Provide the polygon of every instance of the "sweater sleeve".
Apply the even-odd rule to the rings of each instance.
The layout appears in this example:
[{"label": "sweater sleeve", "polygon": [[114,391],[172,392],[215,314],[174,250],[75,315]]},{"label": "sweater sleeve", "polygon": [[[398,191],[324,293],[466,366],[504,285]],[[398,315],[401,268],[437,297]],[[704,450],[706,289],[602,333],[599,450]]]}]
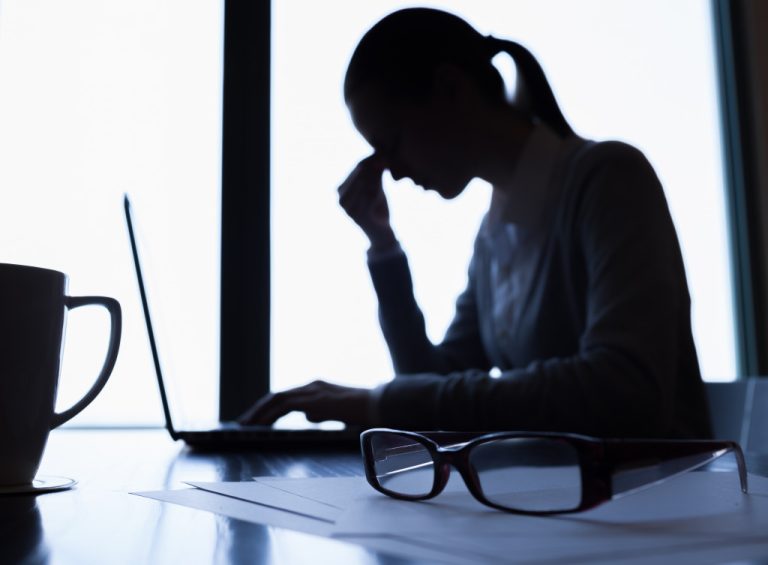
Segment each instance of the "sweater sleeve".
[{"label": "sweater sleeve", "polygon": [[574,190],[580,190],[580,198],[574,200],[573,225],[566,248],[579,256],[586,276],[586,295],[580,298],[586,319],[578,350],[572,356],[537,360],[525,367],[504,372],[497,379],[480,370],[457,371],[440,378],[428,373],[392,381],[382,390],[380,407],[383,424],[414,429],[451,429],[474,430],[521,429],[577,432],[600,436],[658,436],[668,434],[672,426],[672,399],[674,395],[681,327],[690,315],[690,304],[678,242],[663,192],[654,171],[640,152],[623,144],[611,143],[609,159],[602,159]]},{"label": "sweater sleeve", "polygon": [[442,342],[436,345],[431,342],[426,334],[424,317],[415,299],[412,281],[406,256],[403,252],[385,258],[369,261],[369,268],[379,303],[379,318],[382,331],[390,352],[396,374],[428,373],[442,374],[474,368],[490,368],[480,338],[474,287],[474,263],[470,263],[467,287],[457,299],[455,314]]}]

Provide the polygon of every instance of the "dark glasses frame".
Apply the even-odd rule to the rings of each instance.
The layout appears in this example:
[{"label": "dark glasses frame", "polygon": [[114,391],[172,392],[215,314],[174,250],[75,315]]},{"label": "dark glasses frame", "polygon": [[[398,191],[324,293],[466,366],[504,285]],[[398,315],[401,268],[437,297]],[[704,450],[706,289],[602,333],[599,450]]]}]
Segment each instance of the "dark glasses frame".
[{"label": "dark glasses frame", "polygon": [[[747,472],[743,453],[739,443],[731,441],[709,440],[603,439],[575,434],[540,432],[504,432],[488,433],[466,432],[413,432],[382,428],[365,430],[360,436],[366,479],[374,489],[396,499],[417,501],[433,498],[444,490],[453,466],[461,475],[470,493],[480,502],[493,508],[517,514],[536,515],[564,514],[588,510],[612,499],[616,496],[649,486],[702,466],[730,452],[735,454],[742,493],[747,493]],[[478,445],[505,439],[545,439],[567,443],[577,454],[581,480],[581,497],[579,506],[563,510],[525,510],[506,507],[493,502],[483,494],[479,478],[470,462],[470,454]],[[428,451],[433,461],[434,476],[432,490],[425,494],[411,495],[390,491],[380,483],[377,476],[372,442],[376,437],[387,434],[403,437],[418,443]],[[683,466],[663,477],[655,473],[643,475],[642,470],[647,467],[688,457],[704,456],[708,453],[713,455],[688,466]],[[614,484],[619,473],[637,471],[630,488],[617,493]]]}]

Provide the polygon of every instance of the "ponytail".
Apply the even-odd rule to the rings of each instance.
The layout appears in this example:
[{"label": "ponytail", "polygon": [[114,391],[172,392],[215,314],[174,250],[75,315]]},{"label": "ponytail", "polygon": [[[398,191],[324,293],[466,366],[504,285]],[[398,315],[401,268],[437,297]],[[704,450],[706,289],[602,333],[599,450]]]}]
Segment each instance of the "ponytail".
[{"label": "ponytail", "polygon": [[513,41],[499,39],[489,35],[485,39],[493,56],[503,51],[512,57],[518,71],[518,84],[522,83],[525,95],[532,114],[546,124],[561,136],[567,136],[574,135],[574,131],[563,115],[541,66],[531,52],[521,45]]}]

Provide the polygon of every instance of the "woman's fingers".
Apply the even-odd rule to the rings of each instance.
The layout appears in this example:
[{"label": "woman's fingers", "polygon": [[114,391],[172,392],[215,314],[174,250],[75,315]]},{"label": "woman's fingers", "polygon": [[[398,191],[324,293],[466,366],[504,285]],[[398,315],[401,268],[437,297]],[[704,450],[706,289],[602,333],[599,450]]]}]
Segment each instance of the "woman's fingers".
[{"label": "woman's fingers", "polygon": [[272,402],[275,395],[274,393],[269,393],[260,399],[237,419],[238,423],[246,425],[250,424],[254,424],[259,416],[269,404]]},{"label": "woman's fingers", "polygon": [[340,204],[343,208],[347,209],[351,203],[356,201],[369,202],[383,196],[383,188],[380,176],[364,175],[360,175],[349,179],[342,184],[338,190]]},{"label": "woman's fingers", "polygon": [[270,425],[280,417],[292,411],[300,411],[305,413],[308,420],[315,422],[332,419],[354,424],[365,424],[369,417],[368,411],[369,391],[364,389],[340,386],[321,381],[315,381],[304,386],[276,393],[271,393],[262,398],[237,420],[243,424]]},{"label": "woman's fingers", "polygon": [[391,229],[389,218],[389,209],[382,185],[382,176],[384,168],[383,161],[376,153],[360,161],[338,189],[340,205],[351,219],[364,231],[372,243],[381,240],[385,237],[390,237]]},{"label": "woman's fingers", "polygon": [[271,393],[264,397],[253,406],[250,410],[240,417],[238,421],[243,424],[268,425],[273,424],[276,420],[294,410],[302,411],[302,407],[312,400],[295,389],[277,393]]},{"label": "woman's fingers", "polygon": [[359,162],[338,189],[340,201],[344,199],[348,193],[356,191],[374,190],[381,187],[381,179],[384,169],[377,155],[373,154]]},{"label": "woman's fingers", "polygon": [[315,394],[327,384],[322,381],[314,381],[306,385],[280,392],[267,394],[258,401],[238,419],[241,424],[270,425],[280,417],[294,410],[302,411],[302,407],[311,402]]}]

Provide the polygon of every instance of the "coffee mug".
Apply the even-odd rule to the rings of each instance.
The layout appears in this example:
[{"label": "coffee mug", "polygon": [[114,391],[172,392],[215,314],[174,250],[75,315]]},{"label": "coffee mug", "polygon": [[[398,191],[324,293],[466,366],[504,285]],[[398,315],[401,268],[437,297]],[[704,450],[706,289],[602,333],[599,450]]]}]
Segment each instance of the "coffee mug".
[{"label": "coffee mug", "polygon": [[[113,369],[118,353],[122,326],[120,305],[115,299],[100,296],[72,297],[66,295],[67,277],[63,273],[42,268],[0,263],[0,488],[31,484],[37,472],[50,431],[80,413],[101,391]],[[67,410],[60,413],[54,412],[62,354],[66,310],[86,305],[101,305],[109,311],[111,322],[110,338],[105,362],[95,382],[84,397]]]}]

